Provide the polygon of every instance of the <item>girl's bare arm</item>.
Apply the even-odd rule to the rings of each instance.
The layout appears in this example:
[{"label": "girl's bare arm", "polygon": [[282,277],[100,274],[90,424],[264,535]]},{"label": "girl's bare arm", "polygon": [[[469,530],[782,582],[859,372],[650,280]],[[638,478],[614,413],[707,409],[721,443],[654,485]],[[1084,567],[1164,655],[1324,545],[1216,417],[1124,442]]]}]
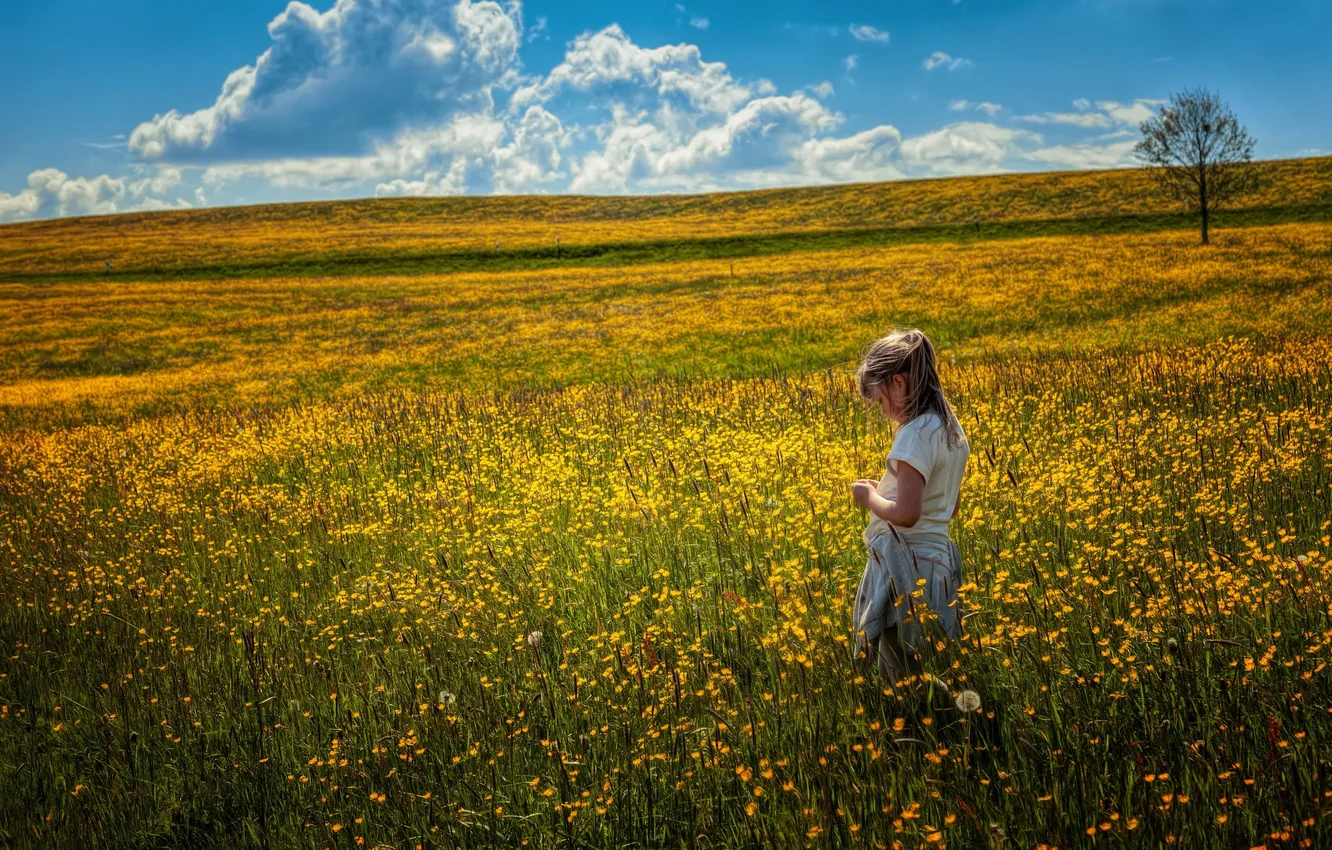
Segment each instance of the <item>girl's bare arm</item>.
[{"label": "girl's bare arm", "polygon": [[896,500],[889,501],[868,487],[855,492],[857,504],[868,509],[876,516],[897,526],[909,528],[919,521],[922,509],[925,481],[921,473],[908,463],[899,461],[898,467]]}]

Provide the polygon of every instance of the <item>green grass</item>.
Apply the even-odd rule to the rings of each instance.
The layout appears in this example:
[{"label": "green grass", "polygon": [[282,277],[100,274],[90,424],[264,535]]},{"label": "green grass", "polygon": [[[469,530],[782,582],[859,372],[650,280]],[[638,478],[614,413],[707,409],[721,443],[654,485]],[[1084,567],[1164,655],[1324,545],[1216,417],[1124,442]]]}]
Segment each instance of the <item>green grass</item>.
[{"label": "green grass", "polygon": [[[575,267],[612,267],[671,262],[736,259],[802,252],[940,242],[965,243],[1069,235],[1106,235],[1195,230],[1198,226],[1196,217],[1184,214],[1157,213],[1061,219],[1041,219],[984,223],[978,229],[970,225],[902,226],[875,228],[853,228],[655,241],[611,242],[590,245],[412,253],[330,252],[305,256],[282,256],[266,261],[121,269],[108,272],[0,272],[0,283],[262,279],[304,277],[377,276],[517,271]],[[1250,208],[1216,213],[1212,221],[1213,230],[1304,222],[1332,222],[1332,206]]]},{"label": "green grass", "polygon": [[[354,847],[354,835],[376,847],[789,847],[927,842],[937,830],[954,849],[995,845],[1253,847],[1280,833],[1321,846],[1328,838],[1330,704],[1325,554],[1297,569],[1294,556],[1327,546],[1332,378],[1317,352],[1221,343],[1186,351],[998,358],[953,371],[950,389],[975,448],[958,536],[972,590],[966,639],[925,662],[955,689],[976,688],[985,708],[971,719],[919,690],[898,698],[855,676],[846,646],[846,611],[864,558],[845,482],[878,466],[888,436],[838,377],[657,381],[501,395],[370,395],[333,406],[195,413],[176,419],[52,436],[42,465],[6,452],[0,512],[11,545],[0,552],[10,591],[0,624],[7,655],[0,686],[0,744],[8,792],[0,800],[0,838],[13,847]],[[554,805],[589,802],[573,819]]]},{"label": "green grass", "polygon": [[[1332,845],[1332,301],[1326,204],[1234,211],[1207,250],[1193,246],[1192,221],[1176,214],[1063,215],[1087,203],[1067,187],[1119,185],[1120,176],[969,180],[966,192],[1045,188],[1052,215],[964,226],[826,227],[812,230],[548,249],[387,253],[277,251],[255,262],[6,278],[0,368],[54,393],[77,378],[108,380],[102,397],[5,411],[0,442],[0,847],[157,848],[1280,848]],[[855,395],[847,368],[866,341],[897,322],[921,325],[940,343],[945,383],[973,449],[954,527],[970,583],[963,597],[967,633],[921,659],[930,676],[895,694],[853,665],[848,614],[865,555],[848,484],[880,472],[891,434]],[[878,210],[894,186],[781,191],[705,198],[369,202],[190,213],[0,229],[42,235],[178,227],[182,241],[207,241],[210,226],[495,211],[605,218],[836,206],[860,193]],[[931,691],[930,681],[975,690],[983,701],[974,716]],[[220,365],[208,382],[178,390],[168,380],[183,365]],[[679,261],[768,258],[735,276]],[[239,398],[230,382],[291,381],[278,395]],[[328,351],[313,371],[283,370],[310,347]],[[589,268],[588,275],[448,274]],[[928,243],[929,251],[854,251]]]}]

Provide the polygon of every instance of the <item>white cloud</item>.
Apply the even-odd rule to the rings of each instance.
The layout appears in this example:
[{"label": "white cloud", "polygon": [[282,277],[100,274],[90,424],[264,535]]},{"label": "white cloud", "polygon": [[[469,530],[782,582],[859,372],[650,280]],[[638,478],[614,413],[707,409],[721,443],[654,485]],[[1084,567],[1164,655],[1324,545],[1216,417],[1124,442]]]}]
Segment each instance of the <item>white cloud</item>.
[{"label": "white cloud", "polygon": [[844,119],[819,101],[834,94],[832,85],[826,82],[784,96],[766,79],[752,85],[735,80],[723,63],[706,63],[692,44],[647,49],[634,44],[618,26],[577,37],[563,60],[547,77],[531,82],[514,97],[514,104],[543,103],[557,114],[560,92],[576,89],[580,107],[608,112],[607,120],[589,127],[597,146],[580,157],[568,158],[570,192],[705,191],[710,189],[895,178],[903,175],[893,162],[901,134],[886,124],[841,139],[833,135]]},{"label": "white cloud", "polygon": [[942,67],[949,71],[954,71],[973,64],[968,58],[954,57],[943,51],[936,51],[924,60],[923,65],[925,70],[932,71]]},{"label": "white cloud", "polygon": [[573,132],[566,129],[558,117],[537,105],[528,108],[513,135],[512,143],[494,151],[493,190],[499,193],[522,193],[553,182],[566,175],[561,171],[562,157],[561,151],[572,145]]},{"label": "white cloud", "polygon": [[[961,121],[908,138],[888,123],[843,129],[845,118],[828,104],[835,87],[826,81],[783,93],[770,79],[737,79],[724,62],[706,61],[698,45],[683,43],[644,48],[615,24],[576,36],[547,75],[519,75],[518,43],[546,30],[544,18],[524,34],[517,0],[502,6],[488,0],[337,0],[327,13],[293,2],[271,25],[272,45],[255,63],[230,74],[215,105],[186,115],[172,112],[136,127],[129,147],[141,157],[126,176],[71,179],[53,168],[33,173],[26,190],[0,196],[0,219],[176,207],[236,198],[240,180],[261,185],[289,197],[309,197],[310,191],[378,195],[553,192],[642,193],[763,187],[1046,168],[1115,167],[1129,162],[1134,125],[1157,101],[1074,101],[1072,112],[1046,112],[1017,119],[1059,128],[1058,145],[1027,129],[996,126],[1001,104],[958,99],[947,106]],[[938,51],[924,63],[929,70],[962,68],[970,62]],[[881,42],[874,27],[853,24],[849,32],[860,41]],[[848,81],[859,65],[858,53],[843,59]]]},{"label": "white cloud", "polygon": [[191,209],[194,205],[182,198],[177,198],[174,202],[152,197],[144,197],[125,211],[160,211],[176,209]]},{"label": "white cloud", "polygon": [[1030,123],[1047,124],[1053,123],[1070,125],[1086,128],[1105,128],[1113,126],[1114,122],[1110,116],[1096,112],[1060,113],[1046,112],[1048,113],[1019,116],[1018,120]]},{"label": "white cloud", "polygon": [[41,207],[41,199],[37,191],[31,187],[14,194],[0,193],[0,222],[34,217]]},{"label": "white cloud", "polygon": [[653,122],[646,112],[633,113],[618,105],[609,126],[602,128],[604,139],[602,150],[592,152],[572,166],[574,175],[568,189],[574,192],[625,192],[645,189],[696,191],[730,185],[768,184],[775,172],[791,176],[797,149],[806,141],[835,128],[842,121],[811,96],[800,94],[756,98],[726,117],[724,121],[689,134],[680,132],[685,122],[669,123]]},{"label": "white cloud", "polygon": [[159,166],[152,173],[140,167],[141,176],[132,182],[128,186],[131,195],[136,198],[143,198],[147,196],[163,196],[182,182],[182,169],[169,166]]},{"label": "white cloud", "polygon": [[1161,100],[1137,98],[1132,104],[1123,104],[1113,101],[1098,101],[1094,112],[1091,102],[1083,97],[1072,102],[1076,112],[1070,113],[1048,112],[1017,117],[1022,121],[1041,124],[1064,124],[1089,129],[1104,129],[1127,126],[1136,126],[1154,114],[1153,106],[1158,105]]},{"label": "white cloud", "polygon": [[375,139],[415,125],[437,123],[455,113],[470,110],[489,97],[489,88],[515,75],[522,15],[517,3],[506,9],[492,0],[396,0],[340,0],[322,14],[303,2],[293,2],[268,25],[271,44],[253,63],[230,73],[213,105],[185,115],[173,109],[137,126],[129,137],[129,150],[145,160],[210,163],[297,156],[345,156],[363,154],[374,147]]},{"label": "white cloud", "polygon": [[0,221],[58,216],[114,213],[118,211],[117,204],[124,199],[127,190],[124,178],[113,178],[105,174],[90,178],[71,178],[64,172],[54,168],[47,168],[32,172],[28,178],[28,188],[14,194],[0,193]]},{"label": "white cloud", "polygon": [[1000,127],[993,124],[978,122],[961,122],[918,136],[906,139],[901,144],[902,159],[908,164],[924,168],[935,174],[968,174],[1002,171],[1004,161],[1022,156],[1024,144],[1040,144],[1041,136],[1027,131]]},{"label": "white cloud", "polygon": [[697,16],[692,16],[689,22],[690,26],[696,29],[703,30],[707,30],[711,24],[707,17]]},{"label": "white cloud", "polygon": [[1155,111],[1152,107],[1161,103],[1163,101],[1151,99],[1139,99],[1130,104],[1122,104],[1112,101],[1100,101],[1095,105],[1118,123],[1137,125],[1147,120],[1155,115]]},{"label": "white cloud", "polygon": [[547,26],[548,20],[546,16],[539,16],[534,25],[527,30],[526,37],[526,42],[530,44],[539,39],[548,40]]},{"label": "white cloud", "polygon": [[598,134],[603,143],[601,150],[589,153],[572,166],[573,176],[568,188],[572,192],[628,192],[632,176],[650,174],[651,163],[671,148],[671,141],[663,131],[644,120],[645,116],[632,116],[621,106],[616,106],[615,117],[608,131],[603,125]]},{"label": "white cloud", "polygon": [[506,130],[504,124],[488,112],[456,115],[445,124],[435,127],[402,131],[390,141],[376,143],[373,153],[357,156],[293,157],[211,165],[204,170],[203,181],[207,186],[218,186],[247,177],[258,177],[279,188],[304,188],[337,189],[371,181],[387,181],[439,169],[447,164],[451,170],[458,156],[480,158],[492,155],[503,140]]},{"label": "white cloud", "polygon": [[446,172],[442,172],[435,170],[427,171],[420,180],[409,180],[398,178],[377,184],[375,191],[376,197],[401,195],[416,196],[446,196],[463,194],[466,190],[467,160],[463,157],[457,157]]},{"label": "white cloud", "polygon": [[890,39],[890,33],[870,25],[865,25],[851,24],[848,29],[851,35],[857,40],[870,42],[887,43]]},{"label": "white cloud", "polygon": [[1090,142],[1073,145],[1046,147],[1031,151],[1026,155],[1031,159],[1052,165],[1078,169],[1102,169],[1134,166],[1138,164],[1132,155],[1137,141],[1125,141],[1108,144],[1098,144]]},{"label": "white cloud", "polygon": [[897,129],[889,125],[883,125],[843,138],[811,139],[801,144],[793,154],[800,175],[809,182],[851,182],[895,180],[905,177],[896,158],[901,141],[901,135]]},{"label": "white cloud", "polygon": [[992,118],[1003,109],[1002,105],[988,101],[976,103],[964,99],[952,101],[949,105],[950,111],[960,112],[972,109],[986,113],[986,115]]},{"label": "white cloud", "polygon": [[543,78],[516,91],[510,102],[510,111],[516,112],[533,103],[544,103],[568,88],[584,92],[598,89],[611,95],[621,94],[625,97],[647,90],[662,98],[684,99],[694,109],[724,114],[744,103],[754,93],[749,87],[738,83],[731,77],[724,63],[703,61],[699,47],[689,44],[667,45],[655,48],[643,48],[633,42],[616,23],[594,33],[586,32],[576,38],[562,61]]}]

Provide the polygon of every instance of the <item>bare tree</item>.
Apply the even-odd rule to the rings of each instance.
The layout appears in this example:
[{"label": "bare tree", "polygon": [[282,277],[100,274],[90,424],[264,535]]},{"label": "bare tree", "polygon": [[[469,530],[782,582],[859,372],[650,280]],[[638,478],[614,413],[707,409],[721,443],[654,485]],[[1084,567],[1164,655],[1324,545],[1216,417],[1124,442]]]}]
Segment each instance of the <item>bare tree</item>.
[{"label": "bare tree", "polygon": [[1178,93],[1152,117],[1140,124],[1143,139],[1134,147],[1136,158],[1150,166],[1164,191],[1200,215],[1202,244],[1209,244],[1209,217],[1219,207],[1256,187],[1256,173],[1252,161],[1254,141],[1230,109],[1214,94],[1202,88]]}]

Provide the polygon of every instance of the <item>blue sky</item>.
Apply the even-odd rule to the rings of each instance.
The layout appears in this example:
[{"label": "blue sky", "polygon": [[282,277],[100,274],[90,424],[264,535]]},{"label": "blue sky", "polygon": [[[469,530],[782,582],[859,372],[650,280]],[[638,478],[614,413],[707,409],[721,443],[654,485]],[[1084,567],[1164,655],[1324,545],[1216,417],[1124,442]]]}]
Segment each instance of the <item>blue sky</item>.
[{"label": "blue sky", "polygon": [[1313,0],[913,0],[873,3],[716,2],[560,3],[459,0],[327,0],[312,4],[235,0],[226,4],[11,0],[0,9],[1,52],[0,221],[132,210],[306,199],[428,194],[689,192],[995,172],[1130,166],[1137,125],[1168,94],[1199,84],[1220,92],[1258,139],[1258,156],[1276,158],[1332,152],[1331,61],[1332,2]]}]

